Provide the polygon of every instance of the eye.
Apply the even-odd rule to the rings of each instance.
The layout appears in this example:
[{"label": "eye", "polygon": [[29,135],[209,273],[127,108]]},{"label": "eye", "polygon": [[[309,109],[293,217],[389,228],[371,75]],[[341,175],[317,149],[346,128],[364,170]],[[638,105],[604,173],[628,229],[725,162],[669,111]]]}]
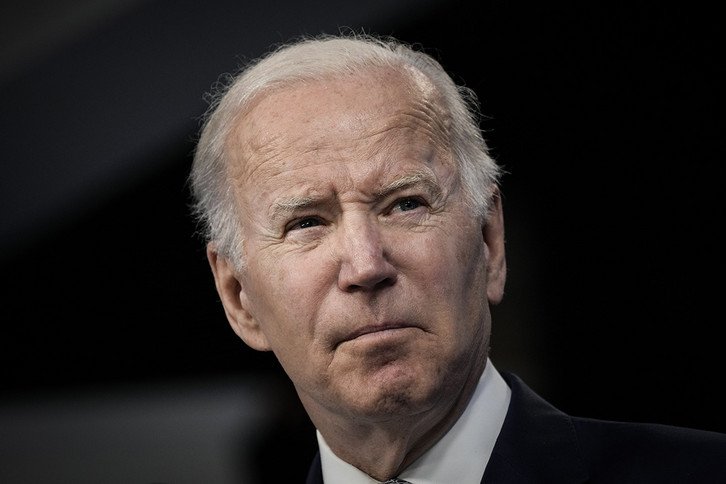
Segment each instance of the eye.
[{"label": "eye", "polygon": [[397,208],[403,211],[409,211],[414,210],[418,208],[424,204],[421,201],[415,198],[405,198],[396,202],[393,208]]},{"label": "eye", "polygon": [[312,228],[321,225],[321,223],[319,219],[312,217],[309,217],[298,220],[289,226],[288,230],[296,230]]},{"label": "eye", "polygon": [[314,227],[320,225],[320,224],[319,220],[312,218],[308,218],[301,221],[297,224],[299,228],[303,229],[306,228]]}]

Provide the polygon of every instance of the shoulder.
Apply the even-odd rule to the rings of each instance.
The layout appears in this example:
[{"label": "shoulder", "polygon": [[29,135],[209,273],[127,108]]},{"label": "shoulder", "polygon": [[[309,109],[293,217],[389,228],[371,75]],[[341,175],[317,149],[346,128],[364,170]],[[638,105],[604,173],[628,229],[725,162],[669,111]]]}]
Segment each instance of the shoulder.
[{"label": "shoulder", "polygon": [[594,483],[709,483],[726,483],[726,434],[654,424],[617,422],[570,416],[559,410],[540,397],[514,375],[502,374],[512,390],[512,398],[506,420],[494,451],[499,463],[506,462],[509,468],[530,468],[529,476],[569,474],[573,483],[586,476]]},{"label": "shoulder", "polygon": [[592,475],[607,477],[609,482],[652,482],[654,475],[662,476],[663,482],[691,482],[695,483],[726,482],[726,434],[656,424],[617,422],[571,417],[578,443],[583,455],[587,456]]}]

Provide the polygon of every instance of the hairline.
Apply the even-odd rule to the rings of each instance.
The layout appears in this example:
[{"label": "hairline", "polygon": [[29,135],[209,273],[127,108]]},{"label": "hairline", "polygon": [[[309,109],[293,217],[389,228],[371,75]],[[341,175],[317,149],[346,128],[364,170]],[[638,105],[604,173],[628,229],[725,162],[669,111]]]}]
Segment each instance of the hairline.
[{"label": "hairline", "polygon": [[[461,153],[457,151],[453,130],[469,128],[473,121],[470,117],[479,113],[472,110],[472,92],[454,84],[451,78],[433,58],[398,41],[388,44],[385,40],[368,36],[355,36],[351,40],[363,40],[366,44],[364,52],[356,57],[354,65],[348,66],[339,61],[313,64],[309,72],[287,65],[282,75],[268,65],[278,61],[279,55],[290,55],[290,51],[309,48],[311,43],[339,39],[347,42],[348,37],[323,36],[283,45],[245,67],[228,85],[218,92],[205,116],[200,143],[205,150],[214,152],[205,154],[207,158],[211,155],[213,159],[205,161],[205,165],[214,190],[222,192],[221,196],[208,196],[216,200],[217,207],[225,221],[213,220],[208,207],[196,206],[197,216],[206,220],[208,241],[216,245],[223,256],[242,262],[241,229],[234,191],[228,172],[230,168],[229,138],[239,121],[250,112],[261,98],[277,91],[292,88],[302,83],[338,79],[348,76],[355,77],[365,76],[372,68],[404,74],[413,82],[418,82],[415,75],[421,75],[435,88],[439,108],[455,125],[458,121],[462,126],[453,126],[445,132],[457,173],[464,186],[467,202],[476,215],[483,216],[488,204],[473,194],[469,178],[480,179],[477,171],[470,166],[466,166]],[[496,182],[497,169],[493,161],[486,176]],[[215,222],[219,225],[234,224],[234,235],[229,236],[229,228],[214,227]],[[472,140],[459,141],[467,149],[471,148]],[[263,77],[262,83],[254,84],[254,76]],[[214,174],[210,164],[224,172]],[[484,157],[490,160],[482,139]],[[228,235],[225,240],[217,240],[220,233]],[[195,154],[195,170],[200,154],[198,150]],[[211,135],[217,139],[208,140]],[[270,76],[264,78],[266,71]]]}]

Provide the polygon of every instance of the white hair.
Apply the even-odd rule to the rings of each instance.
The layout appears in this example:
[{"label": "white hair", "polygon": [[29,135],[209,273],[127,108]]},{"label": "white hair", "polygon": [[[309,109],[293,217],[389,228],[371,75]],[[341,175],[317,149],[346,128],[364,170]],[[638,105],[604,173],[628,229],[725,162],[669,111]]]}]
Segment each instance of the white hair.
[{"label": "white hair", "polygon": [[207,241],[213,243],[217,252],[240,268],[242,267],[242,232],[236,208],[234,192],[228,173],[226,147],[229,134],[252,101],[261,95],[301,82],[360,75],[375,69],[388,69],[414,68],[428,78],[439,92],[443,110],[450,115],[449,145],[458,168],[463,190],[476,217],[486,217],[490,204],[493,188],[498,182],[501,170],[490,156],[479,126],[479,106],[476,96],[469,88],[457,85],[434,58],[394,39],[357,34],[352,35],[307,37],[282,46],[248,65],[237,76],[230,76],[213,91],[195,152],[190,178],[192,193],[195,199],[193,208]]}]

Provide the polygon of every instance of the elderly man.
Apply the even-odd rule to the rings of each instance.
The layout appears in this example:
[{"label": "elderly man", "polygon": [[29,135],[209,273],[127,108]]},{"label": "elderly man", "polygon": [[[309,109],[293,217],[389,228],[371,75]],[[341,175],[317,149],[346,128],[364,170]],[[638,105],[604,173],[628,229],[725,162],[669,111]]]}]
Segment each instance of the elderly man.
[{"label": "elderly man", "polygon": [[499,373],[488,358],[491,327],[490,306],[502,298],[506,275],[503,216],[498,187],[499,169],[488,153],[477,124],[477,107],[471,92],[456,85],[435,60],[395,41],[359,36],[306,39],[279,49],[248,67],[221,92],[210,109],[197,149],[191,176],[198,212],[207,229],[209,262],[226,315],[234,331],[254,350],[274,351],[317,430],[320,452],[309,473],[308,483],[374,483],[396,478],[412,483],[587,482],[725,482],[726,438],[722,435],[667,427],[608,423],[570,417],[549,406],[513,375]]}]

